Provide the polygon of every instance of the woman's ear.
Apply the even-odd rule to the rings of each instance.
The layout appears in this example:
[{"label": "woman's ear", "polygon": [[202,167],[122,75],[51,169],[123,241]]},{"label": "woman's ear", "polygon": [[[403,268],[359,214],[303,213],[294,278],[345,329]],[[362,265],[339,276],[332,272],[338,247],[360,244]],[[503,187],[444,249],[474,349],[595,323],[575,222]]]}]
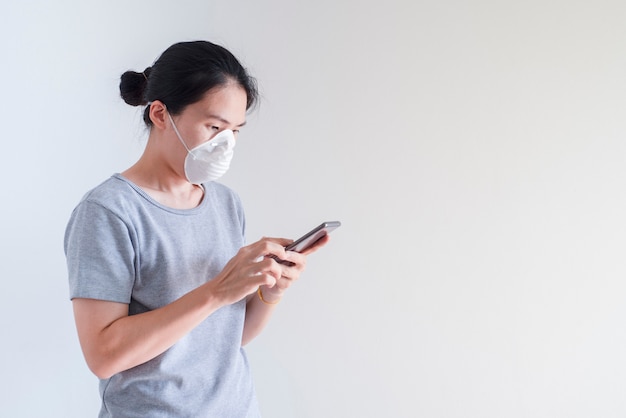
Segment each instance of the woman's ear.
[{"label": "woman's ear", "polygon": [[152,122],[153,126],[158,129],[163,130],[166,128],[167,109],[164,103],[158,100],[156,100],[151,103],[149,113],[149,117]]}]

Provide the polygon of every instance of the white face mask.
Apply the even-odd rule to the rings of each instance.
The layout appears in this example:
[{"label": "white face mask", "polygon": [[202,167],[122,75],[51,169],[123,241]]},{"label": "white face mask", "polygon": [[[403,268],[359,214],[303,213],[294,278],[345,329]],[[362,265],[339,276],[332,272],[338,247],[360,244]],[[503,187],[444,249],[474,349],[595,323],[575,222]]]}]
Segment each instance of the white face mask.
[{"label": "white face mask", "polygon": [[185,159],[184,170],[188,181],[193,184],[200,184],[218,179],[227,172],[234,153],[233,149],[235,146],[235,138],[232,130],[224,130],[220,132],[211,139],[190,150],[181,136],[169,112],[167,112],[175,133],[184,146],[188,153]]}]

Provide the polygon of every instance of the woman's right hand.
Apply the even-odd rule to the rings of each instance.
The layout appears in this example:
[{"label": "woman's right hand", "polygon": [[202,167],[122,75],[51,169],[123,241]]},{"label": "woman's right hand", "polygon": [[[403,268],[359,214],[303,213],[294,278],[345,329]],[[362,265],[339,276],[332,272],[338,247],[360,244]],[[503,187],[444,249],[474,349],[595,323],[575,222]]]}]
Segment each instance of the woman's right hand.
[{"label": "woman's right hand", "polygon": [[218,275],[204,285],[209,288],[212,295],[218,299],[220,305],[228,305],[239,301],[256,291],[262,285],[273,287],[283,274],[283,266],[267,255],[273,255],[280,259],[286,258],[285,248],[292,240],[280,238],[263,238],[256,242],[241,248]]}]

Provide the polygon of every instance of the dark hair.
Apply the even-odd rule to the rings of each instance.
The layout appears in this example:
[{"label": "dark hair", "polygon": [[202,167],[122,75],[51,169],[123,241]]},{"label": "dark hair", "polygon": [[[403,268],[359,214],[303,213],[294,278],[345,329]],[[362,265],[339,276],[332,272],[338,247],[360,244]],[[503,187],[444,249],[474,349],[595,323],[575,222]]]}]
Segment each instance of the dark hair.
[{"label": "dark hair", "polygon": [[[255,79],[249,75],[247,71],[235,57],[225,48],[207,41],[178,42],[166,49],[151,67],[146,68],[143,72],[127,71],[121,76],[120,87],[120,93],[125,102],[133,106],[147,105],[156,99],[162,101],[172,115],[180,114],[185,107],[202,99],[206,92],[216,87],[223,86],[231,82],[235,82],[243,88],[247,95],[247,110],[253,107],[259,98]],[[153,125],[149,115],[149,105],[144,111],[143,120],[149,126]]]}]

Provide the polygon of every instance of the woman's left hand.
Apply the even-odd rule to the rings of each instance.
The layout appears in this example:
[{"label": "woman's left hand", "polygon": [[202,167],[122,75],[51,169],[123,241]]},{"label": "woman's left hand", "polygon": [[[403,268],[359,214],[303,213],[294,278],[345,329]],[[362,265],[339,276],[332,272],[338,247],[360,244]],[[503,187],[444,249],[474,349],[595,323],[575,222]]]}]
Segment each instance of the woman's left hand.
[{"label": "woman's left hand", "polygon": [[[273,277],[280,275],[273,286],[263,285],[259,287],[259,297],[252,295],[249,296],[246,312],[246,317],[242,337],[242,345],[246,345],[250,341],[256,337],[266,325],[273,311],[272,307],[279,302],[287,288],[300,277],[305,268],[307,256],[308,255],[318,250],[328,242],[329,237],[325,236],[316,242],[312,247],[307,249],[301,253],[291,251],[281,252],[280,257],[285,263],[276,258],[278,255],[267,254],[264,259],[271,258],[276,265],[271,267],[279,267],[278,269],[272,268],[272,271],[277,273]],[[264,240],[272,241],[279,244],[284,247],[290,244],[293,240],[274,238],[264,238]]]},{"label": "woman's left hand", "polygon": [[[300,277],[306,266],[307,255],[312,254],[328,243],[330,237],[325,235],[308,248],[301,253],[291,251],[287,251],[283,261],[286,263],[275,262],[281,263],[282,272],[281,276],[273,287],[261,286],[262,293],[265,299],[270,301],[279,300],[287,289]],[[292,242],[281,239],[276,239],[277,242],[285,246]]]}]

